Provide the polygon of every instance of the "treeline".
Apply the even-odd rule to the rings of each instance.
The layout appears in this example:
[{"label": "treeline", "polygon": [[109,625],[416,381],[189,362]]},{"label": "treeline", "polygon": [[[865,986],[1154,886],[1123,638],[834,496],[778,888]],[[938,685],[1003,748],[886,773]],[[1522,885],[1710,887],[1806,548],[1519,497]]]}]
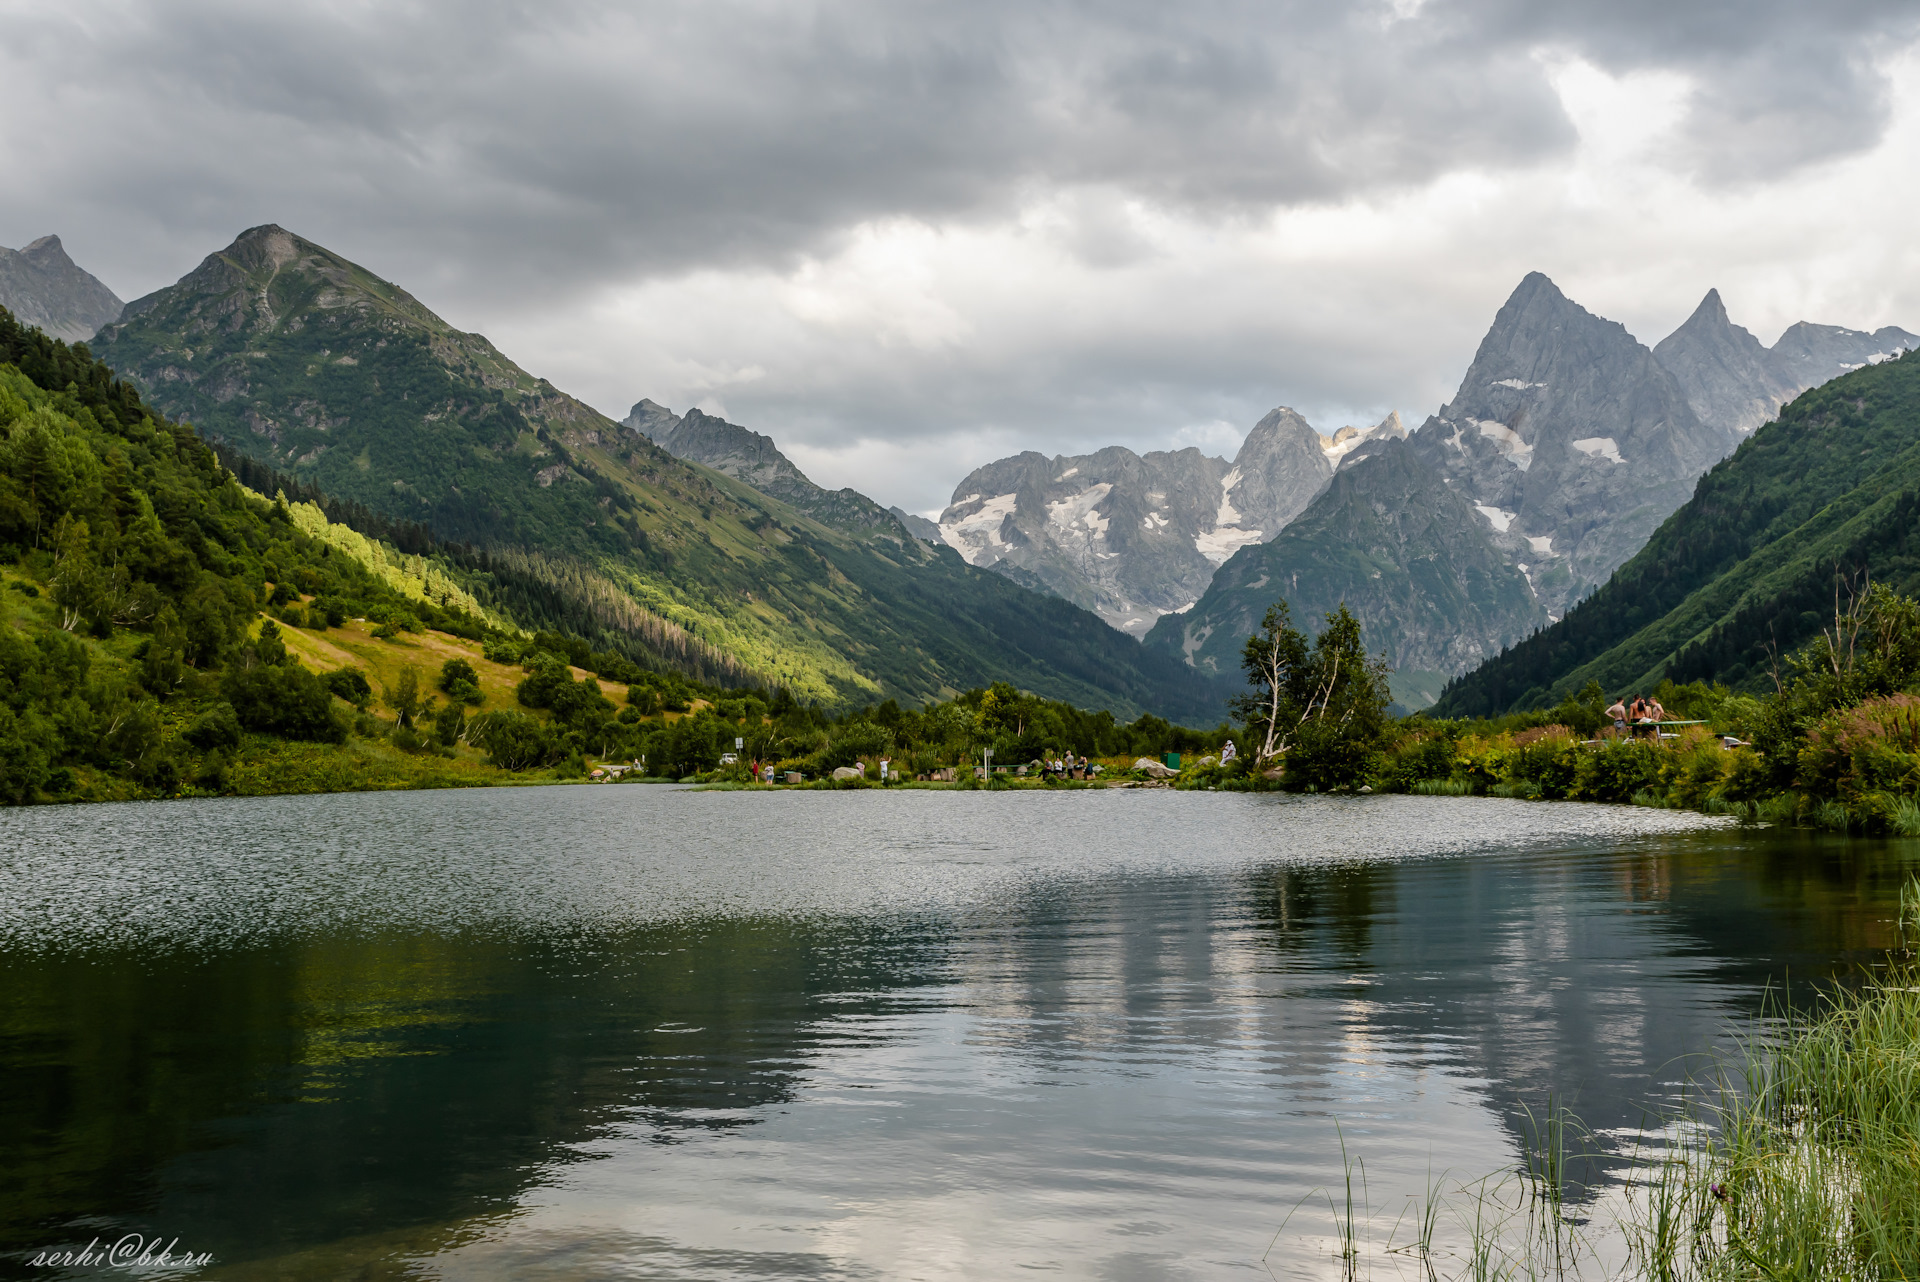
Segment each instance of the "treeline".
[{"label": "treeline", "polygon": [[[623,705],[607,698],[596,682],[573,678],[567,666],[591,668],[602,656],[584,654],[577,639],[542,633],[527,641],[489,641],[487,659],[520,664],[527,674],[515,687],[518,704],[547,713],[545,720],[511,708],[481,712],[465,723],[443,710],[440,734],[449,746],[460,737],[486,750],[495,763],[511,770],[550,765],[575,773],[590,759],[642,762],[646,777],[689,778],[720,772],[728,754],[739,758],[727,773],[742,777],[753,762],[818,779],[835,768],[889,758],[907,775],[974,762],[990,747],[997,763],[1010,765],[1066,755],[1113,758],[1216,751],[1231,733],[1228,726],[1196,731],[1148,714],[1122,724],[1109,711],[1091,712],[998,683],[918,708],[903,708],[895,699],[841,713],[799,703],[786,691],[741,691],[701,684],[671,673],[595,671],[607,679],[629,681]],[[461,677],[451,663],[439,679],[443,690]]]},{"label": "treeline", "polygon": [[1699,810],[1848,831],[1920,836],[1920,603],[1877,583],[1841,601],[1812,641],[1778,662],[1774,692],[1757,696],[1698,681],[1680,685],[1668,680],[1653,692],[1673,721],[1701,723],[1670,728],[1672,738],[1616,733],[1604,712],[1613,696],[1594,683],[1552,708],[1490,720],[1437,721],[1418,716],[1402,723],[1382,752],[1373,780],[1380,789],[1618,802]]}]

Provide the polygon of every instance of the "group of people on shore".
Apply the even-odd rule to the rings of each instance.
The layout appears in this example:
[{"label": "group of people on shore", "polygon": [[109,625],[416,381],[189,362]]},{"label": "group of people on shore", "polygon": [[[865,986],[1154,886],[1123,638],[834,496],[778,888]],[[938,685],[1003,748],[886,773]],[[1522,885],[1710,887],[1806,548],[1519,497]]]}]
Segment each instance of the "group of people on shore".
[{"label": "group of people on shore", "polygon": [[1083,755],[1077,758],[1072,752],[1068,752],[1061,758],[1049,758],[1037,763],[1030,763],[1030,767],[1037,764],[1043,776],[1051,778],[1084,780],[1091,777],[1091,771],[1098,767],[1090,767],[1089,759]]},{"label": "group of people on shore", "polygon": [[1636,696],[1629,702],[1621,698],[1605,710],[1605,715],[1612,720],[1616,732],[1623,733],[1659,735],[1659,725],[1667,719],[1666,710],[1657,700],[1649,696]]}]

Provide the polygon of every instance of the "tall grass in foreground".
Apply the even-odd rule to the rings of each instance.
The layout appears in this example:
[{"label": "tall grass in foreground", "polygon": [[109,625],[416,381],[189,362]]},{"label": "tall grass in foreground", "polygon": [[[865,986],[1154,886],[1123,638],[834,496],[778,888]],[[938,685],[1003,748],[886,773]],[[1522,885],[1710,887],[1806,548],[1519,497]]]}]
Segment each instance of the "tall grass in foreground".
[{"label": "tall grass in foreground", "polygon": [[[1612,1224],[1583,1224],[1563,1199],[1578,1123],[1551,1102],[1545,1118],[1528,1117],[1527,1153],[1518,1171],[1461,1188],[1465,1208],[1433,1186],[1415,1212],[1412,1239],[1395,1244],[1402,1227],[1397,1223],[1383,1254],[1416,1261],[1422,1278],[1509,1279],[1613,1275],[1659,1282],[1846,1279],[1867,1282],[1920,1279],[1920,965],[1920,878],[1909,878],[1900,898],[1899,943],[1886,970],[1857,988],[1834,988],[1812,1012],[1785,1012],[1746,1042],[1738,1061],[1726,1067],[1707,1098],[1668,1129],[1666,1146],[1633,1162]],[[1359,1277],[1350,1165],[1340,1270],[1347,1279]],[[1451,1251],[1436,1244],[1437,1209],[1444,1204],[1466,1239]]]},{"label": "tall grass in foreground", "polygon": [[1723,1075],[1715,1094],[1666,1161],[1640,1174],[1625,1227],[1632,1248],[1630,1275],[1651,1279],[1920,1279],[1920,978],[1913,949],[1920,940],[1920,879],[1909,878],[1899,897],[1899,944],[1886,971],[1857,988],[1834,988],[1812,1012],[1787,1012],[1771,1034],[1747,1042],[1737,1073]]},{"label": "tall grass in foreground", "polygon": [[1637,1274],[1650,1279],[1920,1278],[1920,995],[1911,966],[1903,966],[1857,990],[1837,990],[1813,1016],[1789,1017],[1778,1039],[1748,1049],[1743,1081],[1724,1083],[1706,1121],[1712,1122],[1645,1183],[1630,1230]]}]

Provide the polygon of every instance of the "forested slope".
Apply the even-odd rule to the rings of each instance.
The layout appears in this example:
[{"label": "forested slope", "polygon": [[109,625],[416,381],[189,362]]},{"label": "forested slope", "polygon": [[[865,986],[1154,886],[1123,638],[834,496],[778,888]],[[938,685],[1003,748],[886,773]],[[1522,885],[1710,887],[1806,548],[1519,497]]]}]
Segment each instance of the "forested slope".
[{"label": "forested slope", "polygon": [[96,344],[103,356],[139,382],[157,406],[235,452],[337,498],[468,547],[518,584],[538,584],[556,605],[613,632],[676,629],[763,683],[788,689],[802,699],[843,706],[892,697],[919,703],[999,680],[1080,705],[1210,723],[1221,715],[1225,693],[1211,677],[1137,645],[1083,610],[1030,592],[914,538],[890,521],[865,531],[831,527],[730,477],[681,459],[523,371],[480,336],[456,331],[400,288],[281,227],[255,227],[173,286],[135,302]]},{"label": "forested slope", "polygon": [[1663,524],[1644,549],[1562,619],[1451,684],[1436,707],[1439,715],[1472,716],[1551,703],[1594,679],[1611,693],[1648,685],[1666,676],[1679,680],[1707,679],[1754,690],[1771,687],[1772,656],[1796,650],[1832,620],[1837,600],[1873,579],[1908,594],[1920,587],[1920,554],[1915,528],[1920,516],[1920,355],[1911,354],[1852,372],[1804,394],[1700,479],[1693,498]]}]

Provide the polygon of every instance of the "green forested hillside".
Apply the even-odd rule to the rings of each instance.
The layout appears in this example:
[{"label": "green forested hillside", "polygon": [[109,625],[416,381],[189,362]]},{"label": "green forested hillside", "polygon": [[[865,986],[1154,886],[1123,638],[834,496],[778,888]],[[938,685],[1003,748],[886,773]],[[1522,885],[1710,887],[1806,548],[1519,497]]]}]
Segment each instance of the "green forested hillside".
[{"label": "green forested hillside", "polygon": [[[280,741],[338,745],[349,736],[338,687],[291,658],[275,624],[260,624],[261,607],[311,596],[319,613],[431,624],[478,637],[479,619],[405,594],[357,560],[296,530],[286,507],[264,501],[237,485],[193,432],[151,414],[134,390],[85,352],[24,329],[0,309],[0,705],[0,802],[28,801],[40,793],[114,796],[127,787],[166,794],[191,781],[222,788],[231,755],[250,733]],[[370,692],[363,681],[346,690],[363,704]]]},{"label": "green forested hillside", "polygon": [[159,408],[233,451],[396,522],[415,523],[484,557],[491,568],[612,631],[678,630],[762,682],[826,704],[858,704],[890,696],[917,704],[999,679],[1078,705],[1212,723],[1224,704],[1218,683],[1163,654],[1147,652],[1081,609],[1022,589],[891,526],[864,531],[830,527],[727,476],[679,459],[516,367],[481,336],[457,332],[403,291],[312,243],[272,226],[252,229],[175,285],[137,302],[96,340],[99,354],[145,389]]},{"label": "green forested hillside", "polygon": [[1908,356],[1860,369],[1804,394],[1700,479],[1694,497],[1663,524],[1649,543],[1601,588],[1560,620],[1450,685],[1435,710],[1439,715],[1488,715],[1512,708],[1545,706],[1595,680],[1610,693],[1649,687],[1661,679],[1712,680],[1755,691],[1772,686],[1773,657],[1795,651],[1833,619],[1837,604],[1872,580],[1911,595],[1920,585],[1920,355]]}]

